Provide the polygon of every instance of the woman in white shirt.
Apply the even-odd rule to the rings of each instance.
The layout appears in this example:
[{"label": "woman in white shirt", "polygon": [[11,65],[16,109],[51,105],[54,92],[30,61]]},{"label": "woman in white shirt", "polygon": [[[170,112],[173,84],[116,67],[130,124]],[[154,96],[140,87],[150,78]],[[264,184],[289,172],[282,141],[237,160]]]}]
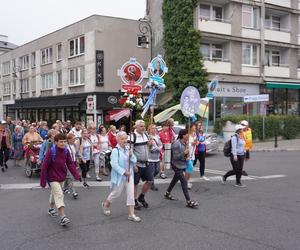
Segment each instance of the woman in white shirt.
[{"label": "woman in white shirt", "polygon": [[95,167],[96,181],[102,181],[102,179],[99,175],[100,167],[100,151],[101,145],[100,134],[99,136],[96,132],[96,128],[92,123],[89,127],[89,137],[92,144],[92,157],[94,164]]},{"label": "woman in white shirt", "polygon": [[185,172],[186,172],[185,177],[187,181],[188,190],[192,188],[192,183],[190,182],[189,181],[191,177],[191,175],[193,171],[193,164],[195,157],[195,152],[197,141],[196,128],[197,128],[195,123],[192,123],[189,130],[189,145],[188,143],[189,154],[187,160],[187,166]]},{"label": "woman in white shirt", "polygon": [[100,167],[102,170],[103,175],[107,176],[109,174],[106,172],[105,159],[105,151],[111,149],[109,142],[109,140],[106,129],[104,126],[102,126],[99,128],[100,146]]}]

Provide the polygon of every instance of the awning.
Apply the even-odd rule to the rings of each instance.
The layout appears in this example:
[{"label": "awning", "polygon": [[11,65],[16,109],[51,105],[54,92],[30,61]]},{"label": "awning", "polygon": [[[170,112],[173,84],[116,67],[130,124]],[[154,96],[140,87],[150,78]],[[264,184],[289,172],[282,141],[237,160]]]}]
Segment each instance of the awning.
[{"label": "awning", "polygon": [[82,102],[84,98],[82,97],[60,97],[59,99],[37,98],[33,98],[20,100],[16,100],[15,104],[11,106],[13,107],[12,108],[18,109],[19,108],[29,109],[44,108],[57,108],[74,107],[78,107],[78,105]]},{"label": "awning", "polygon": [[130,115],[130,109],[128,108],[123,108],[125,109],[120,109],[112,110],[108,111],[106,116],[105,117],[105,121],[109,122],[110,121],[114,121],[112,120],[116,121],[116,122],[124,117],[129,117]]},{"label": "awning", "polygon": [[287,89],[300,89],[300,84],[296,83],[284,83],[270,82],[266,82],[266,87],[268,88]]}]

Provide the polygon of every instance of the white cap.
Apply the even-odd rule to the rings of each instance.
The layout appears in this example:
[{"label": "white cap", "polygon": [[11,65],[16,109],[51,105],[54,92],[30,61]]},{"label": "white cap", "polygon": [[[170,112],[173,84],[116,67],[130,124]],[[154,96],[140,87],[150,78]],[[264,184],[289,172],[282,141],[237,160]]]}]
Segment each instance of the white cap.
[{"label": "white cap", "polygon": [[235,132],[241,129],[245,129],[243,128],[246,127],[240,124],[239,124],[235,126]]},{"label": "white cap", "polygon": [[4,119],[3,121],[2,119],[1,124],[7,124],[7,123]]},{"label": "white cap", "polygon": [[248,126],[249,125],[248,121],[244,120],[239,123],[244,126]]}]

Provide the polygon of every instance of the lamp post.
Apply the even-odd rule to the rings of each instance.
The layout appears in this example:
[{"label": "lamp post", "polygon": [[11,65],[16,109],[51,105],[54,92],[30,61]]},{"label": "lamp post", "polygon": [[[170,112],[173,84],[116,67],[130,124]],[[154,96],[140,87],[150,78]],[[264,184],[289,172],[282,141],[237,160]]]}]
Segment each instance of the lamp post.
[{"label": "lamp post", "polygon": [[[139,30],[142,34],[142,36],[140,42],[142,44],[148,45],[150,43],[150,60],[152,60],[152,29],[151,25],[152,25],[150,20],[145,17],[143,18],[141,18],[137,21],[139,21]],[[150,37],[150,42],[147,39],[146,34],[149,33]]]},{"label": "lamp post", "polygon": [[13,76],[14,78],[18,78],[17,73],[18,71],[20,74],[20,102],[21,106],[20,111],[21,114],[19,118],[22,119],[23,117],[22,118],[23,114],[23,91],[22,76],[22,71],[20,66],[15,66],[13,69],[14,73],[13,71]]}]

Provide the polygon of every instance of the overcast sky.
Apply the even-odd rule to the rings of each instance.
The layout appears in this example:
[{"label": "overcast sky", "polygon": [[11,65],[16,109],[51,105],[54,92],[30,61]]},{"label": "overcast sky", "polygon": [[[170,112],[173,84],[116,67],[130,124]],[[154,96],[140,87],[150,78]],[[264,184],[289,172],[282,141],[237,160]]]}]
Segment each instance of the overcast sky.
[{"label": "overcast sky", "polygon": [[89,16],[95,14],[135,19],[138,19],[145,16],[146,0],[62,0],[0,0],[0,34],[8,36],[8,41],[16,44],[21,45],[65,26],[73,23]]}]

